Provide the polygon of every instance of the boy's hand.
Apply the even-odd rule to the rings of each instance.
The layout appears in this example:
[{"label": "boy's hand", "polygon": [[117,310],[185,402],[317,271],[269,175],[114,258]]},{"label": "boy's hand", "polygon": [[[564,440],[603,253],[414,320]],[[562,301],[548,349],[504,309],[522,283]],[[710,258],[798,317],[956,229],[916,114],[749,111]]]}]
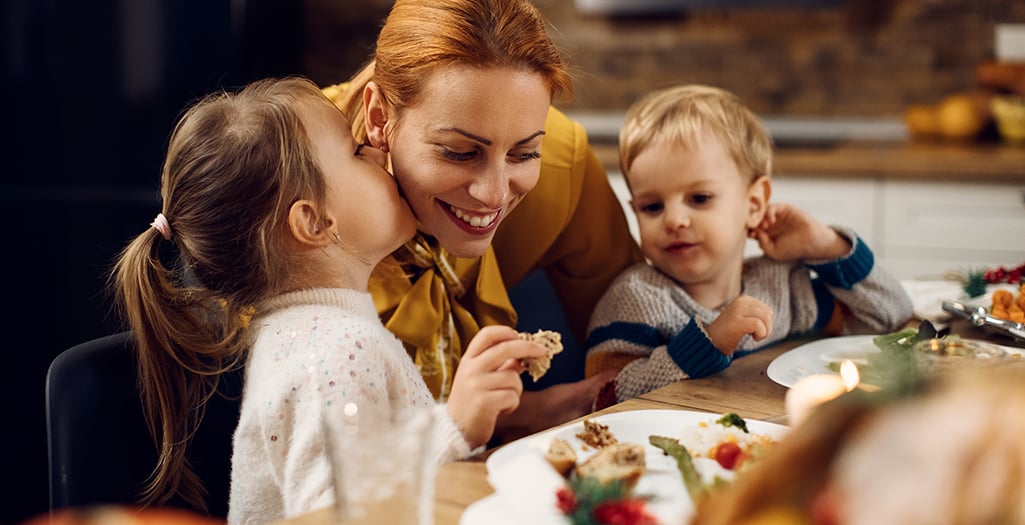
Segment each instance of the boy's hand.
[{"label": "boy's hand", "polygon": [[515,410],[519,405],[522,392],[522,382],[520,375],[524,370],[521,359],[541,357],[548,351],[543,345],[520,339],[516,331],[509,327],[496,325],[482,328],[470,342],[460,362],[447,403],[447,409],[472,449],[484,444],[492,437],[498,416]]},{"label": "boy's hand", "polygon": [[773,311],[769,306],[759,300],[747,295],[741,295],[729,303],[720,315],[713,321],[704,327],[706,333],[716,348],[725,355],[732,355],[740,341],[745,334],[750,334],[755,341],[762,340],[770,335],[772,326]]},{"label": "boy's hand", "polygon": [[767,208],[765,216],[759,225],[750,232],[750,236],[758,241],[760,247],[767,257],[779,261],[831,259],[842,256],[850,250],[850,242],[834,230],[816,220],[802,210],[789,204],[773,203]]}]

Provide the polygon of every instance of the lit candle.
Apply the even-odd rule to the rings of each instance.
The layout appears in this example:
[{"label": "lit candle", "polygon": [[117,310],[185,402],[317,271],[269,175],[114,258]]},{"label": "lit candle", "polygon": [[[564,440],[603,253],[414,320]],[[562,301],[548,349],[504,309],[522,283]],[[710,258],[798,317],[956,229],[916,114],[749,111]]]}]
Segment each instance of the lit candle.
[{"label": "lit candle", "polygon": [[841,375],[831,374],[817,374],[804,377],[797,381],[786,394],[785,401],[786,412],[790,425],[795,426],[805,419],[816,407],[856,388],[860,380],[856,365],[851,360],[845,360],[841,365]]}]

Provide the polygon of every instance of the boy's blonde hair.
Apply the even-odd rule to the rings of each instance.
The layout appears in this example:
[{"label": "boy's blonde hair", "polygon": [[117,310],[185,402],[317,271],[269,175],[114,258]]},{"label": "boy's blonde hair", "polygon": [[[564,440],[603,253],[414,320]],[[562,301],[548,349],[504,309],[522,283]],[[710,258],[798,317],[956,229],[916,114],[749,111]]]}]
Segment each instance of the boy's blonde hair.
[{"label": "boy's blonde hair", "polygon": [[759,118],[745,106],[737,96],[725,90],[710,86],[691,84],[660,89],[646,95],[632,105],[627,111],[619,140],[620,167],[624,175],[628,174],[633,162],[644,149],[656,143],[668,143],[692,150],[698,146],[701,133],[706,130],[715,134],[741,172],[752,182],[763,176],[772,176],[772,146],[771,139]]}]

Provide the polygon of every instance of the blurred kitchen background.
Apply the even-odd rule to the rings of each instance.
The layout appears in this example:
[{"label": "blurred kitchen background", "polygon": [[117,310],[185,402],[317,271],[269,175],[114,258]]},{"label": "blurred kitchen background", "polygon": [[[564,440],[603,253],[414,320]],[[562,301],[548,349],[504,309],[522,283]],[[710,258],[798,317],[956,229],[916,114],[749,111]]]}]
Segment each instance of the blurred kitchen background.
[{"label": "blurred kitchen background", "polygon": [[[585,123],[615,180],[615,134],[621,112],[640,95],[657,87],[686,82],[714,84],[733,91],[767,120],[781,147],[777,192],[856,227],[903,278],[977,264],[1019,264],[1025,257],[1021,233],[1025,227],[1023,145],[1002,140],[984,105],[994,94],[1025,93],[1025,80],[980,77],[980,66],[1025,60],[1025,45],[1012,33],[1000,42],[997,28],[1025,23],[1025,1],[1002,0],[537,0],[555,39],[569,57],[577,80],[575,98],[557,104]],[[266,75],[303,74],[324,85],[344,80],[366,61],[390,0],[97,0],[85,3],[66,0],[7,0],[3,5],[3,88],[7,128],[0,198],[6,245],[3,258],[5,331],[3,465],[6,489],[0,495],[0,524],[14,523],[47,510],[48,495],[43,385],[48,363],[70,345],[121,330],[105,287],[110,263],[127,240],[145,229],[159,209],[158,179],[161,159],[173,122],[187,102],[218,87],[233,87]],[[966,95],[977,103],[960,138],[947,138],[936,127],[938,109],[950,95]],[[966,209],[994,221],[982,242],[970,232],[951,234],[944,222]],[[893,178],[887,162],[896,150],[924,160]],[[942,214],[909,217],[891,206],[897,200],[943,210]],[[926,109],[925,128],[912,135],[904,122],[910,108]],[[833,147],[851,143],[875,145],[837,157]],[[952,150],[967,156],[968,161],[935,161]]]}]

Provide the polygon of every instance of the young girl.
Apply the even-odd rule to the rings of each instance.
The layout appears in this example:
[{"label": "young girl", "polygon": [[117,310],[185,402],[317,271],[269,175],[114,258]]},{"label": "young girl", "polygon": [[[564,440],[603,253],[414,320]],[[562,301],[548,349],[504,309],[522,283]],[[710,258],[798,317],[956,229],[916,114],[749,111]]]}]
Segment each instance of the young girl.
[{"label": "young girl", "polygon": [[[434,400],[401,343],[382,326],[367,288],[370,273],[383,258],[412,237],[417,223],[386,169],[382,151],[355,144],[344,116],[310,81],[293,79],[259,81],[234,94],[211,94],[184,113],[171,138],[162,175],[163,212],[124,251],[114,270],[118,298],[136,338],[145,411],[161,455],[146,495],[146,503],[160,503],[177,494],[195,504],[203,488],[186,463],[185,449],[202,416],[203,402],[214,393],[217,375],[245,361],[245,380],[240,420],[235,432],[229,522],[267,522],[328,506],[333,502],[331,468],[325,451],[322,418],[339,417],[343,406],[356,403],[362,417],[388,418],[402,408],[434,406]],[[448,403],[435,406],[436,429],[430,439],[435,461],[464,457],[491,437],[497,415],[516,409],[521,391],[521,359],[543,355],[544,347],[520,340],[510,327],[496,326],[481,331],[463,356]]]}]

